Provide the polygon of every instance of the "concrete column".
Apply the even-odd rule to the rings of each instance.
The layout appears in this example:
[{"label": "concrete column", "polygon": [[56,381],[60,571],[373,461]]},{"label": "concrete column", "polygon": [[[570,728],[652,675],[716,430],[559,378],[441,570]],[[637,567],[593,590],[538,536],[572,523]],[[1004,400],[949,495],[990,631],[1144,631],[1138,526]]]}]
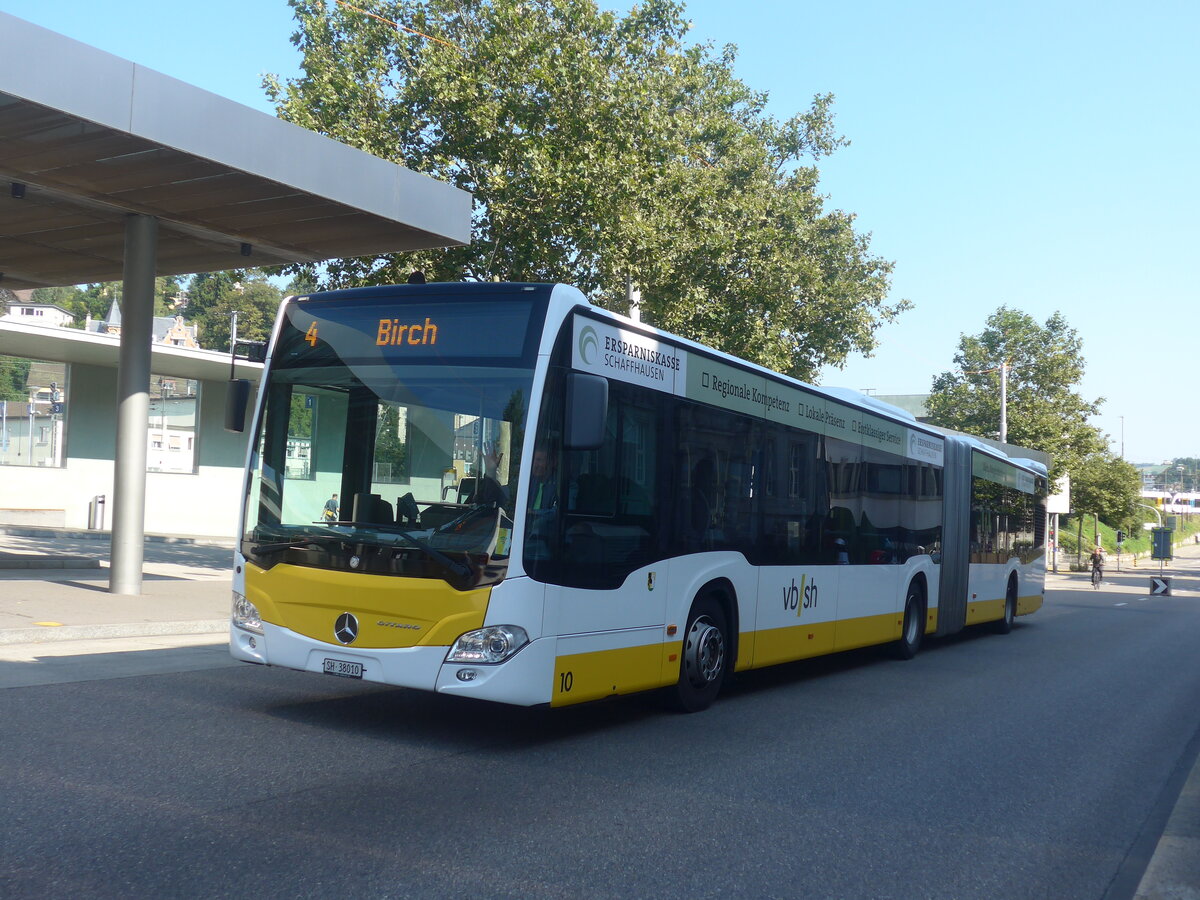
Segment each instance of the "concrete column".
[{"label": "concrete column", "polygon": [[121,306],[121,334],[118,379],[118,401],[110,581],[110,593],[141,594],[144,538],[147,438],[157,232],[157,218],[143,215],[129,215],[126,220],[123,294]]}]

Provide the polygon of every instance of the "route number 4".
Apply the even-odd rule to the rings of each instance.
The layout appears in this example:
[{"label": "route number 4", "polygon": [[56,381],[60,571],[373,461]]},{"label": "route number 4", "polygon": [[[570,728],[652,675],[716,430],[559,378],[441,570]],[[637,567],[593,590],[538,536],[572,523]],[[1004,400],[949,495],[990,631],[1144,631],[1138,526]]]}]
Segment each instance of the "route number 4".
[{"label": "route number 4", "polygon": [[304,340],[314,347],[317,341],[318,335],[317,323],[314,321],[310,326],[305,336]]}]

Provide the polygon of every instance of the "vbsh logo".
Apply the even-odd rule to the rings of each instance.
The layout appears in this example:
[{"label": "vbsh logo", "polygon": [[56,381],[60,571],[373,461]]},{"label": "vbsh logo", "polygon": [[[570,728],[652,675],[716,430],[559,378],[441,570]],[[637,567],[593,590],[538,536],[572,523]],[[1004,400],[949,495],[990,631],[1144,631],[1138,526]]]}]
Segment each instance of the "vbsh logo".
[{"label": "vbsh logo", "polygon": [[793,577],[789,587],[783,588],[783,595],[784,609],[795,611],[798,617],[804,609],[816,608],[818,598],[818,589],[815,580],[810,580],[804,574],[798,587]]}]

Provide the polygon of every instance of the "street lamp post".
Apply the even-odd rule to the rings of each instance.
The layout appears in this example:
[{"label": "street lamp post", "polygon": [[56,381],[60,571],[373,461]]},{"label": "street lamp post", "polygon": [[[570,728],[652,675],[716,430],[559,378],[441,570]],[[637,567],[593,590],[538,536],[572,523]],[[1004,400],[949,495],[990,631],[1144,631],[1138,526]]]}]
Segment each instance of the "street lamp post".
[{"label": "street lamp post", "polygon": [[999,439],[1002,444],[1007,443],[1007,392],[1009,365],[1007,360],[1002,362],[1000,369],[1001,377],[1001,397],[1000,401],[1001,409],[1000,432]]}]

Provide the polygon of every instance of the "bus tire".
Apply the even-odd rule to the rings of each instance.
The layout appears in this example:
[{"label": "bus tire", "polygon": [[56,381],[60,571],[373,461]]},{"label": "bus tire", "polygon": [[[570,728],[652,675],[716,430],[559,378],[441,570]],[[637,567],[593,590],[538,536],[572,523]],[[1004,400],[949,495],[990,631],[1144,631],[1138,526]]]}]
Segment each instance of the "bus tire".
[{"label": "bus tire", "polygon": [[906,598],[901,637],[893,645],[893,653],[896,658],[902,660],[910,660],[916,655],[920,647],[924,631],[925,615],[925,605],[924,594],[920,584],[914,580],[909,586]]},{"label": "bus tire", "polygon": [[1009,580],[1005,598],[1004,612],[1002,618],[994,623],[994,630],[999,634],[1007,634],[1012,631],[1016,617],[1017,599],[1017,586],[1015,576],[1011,576]]},{"label": "bus tire", "polygon": [[730,664],[730,641],[726,615],[720,603],[711,595],[700,596],[693,604],[683,637],[679,679],[673,691],[673,705],[681,711],[690,713],[703,710],[709,707],[720,691]]}]

